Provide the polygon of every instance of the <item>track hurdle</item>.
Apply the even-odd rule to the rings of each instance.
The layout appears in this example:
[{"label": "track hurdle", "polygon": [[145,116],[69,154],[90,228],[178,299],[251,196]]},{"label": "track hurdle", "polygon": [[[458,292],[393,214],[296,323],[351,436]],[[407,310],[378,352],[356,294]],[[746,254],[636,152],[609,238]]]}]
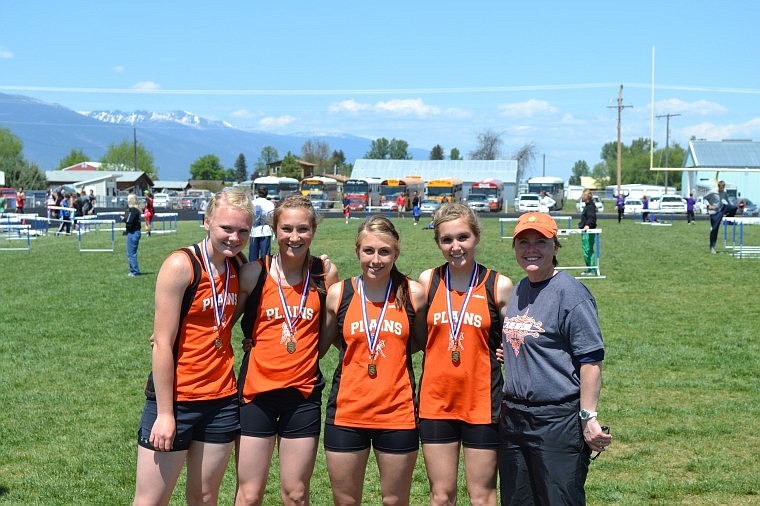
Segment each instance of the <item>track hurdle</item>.
[{"label": "track hurdle", "polygon": [[[97,219],[102,220],[113,220],[117,222],[121,223],[125,212],[111,211],[109,212],[100,212],[96,213]],[[126,229],[125,225],[120,227],[116,227],[115,230],[122,231]]]},{"label": "track hurdle", "polygon": [[88,226],[88,233],[95,233],[100,230],[100,225],[110,225],[110,241],[111,247],[109,248],[91,248],[83,247],[82,238],[86,233],[80,225],[77,231],[79,252],[115,252],[115,220],[95,219],[88,219],[86,222]]},{"label": "track hurdle", "polygon": [[[744,231],[744,226],[756,225],[760,225],[760,218],[754,217],[725,217],[723,221],[724,244],[726,249],[729,250],[731,255],[736,258],[760,258],[760,246],[756,245],[744,245],[745,236]],[[728,236],[728,229],[731,228],[731,243],[729,243]],[[737,239],[737,225],[739,234]]]},{"label": "track hurdle", "polygon": [[[0,235],[2,242],[0,242],[0,251],[31,251],[31,240],[30,231],[32,227],[28,224],[10,223],[5,223],[5,218],[2,224],[0,224],[0,229],[5,233]],[[10,245],[12,241],[22,240],[25,241],[25,246],[5,246],[6,239]]]},{"label": "track hurdle", "polygon": [[[155,213],[154,216],[154,225],[151,229],[151,234],[161,234],[176,233],[177,231],[178,213]],[[155,228],[156,219],[161,219],[161,229]]]},{"label": "track hurdle", "polygon": [[[592,234],[595,235],[595,246],[594,250],[595,264],[589,266],[585,265],[577,266],[559,266],[556,268],[560,270],[577,271],[582,271],[584,272],[593,271],[592,275],[573,276],[577,278],[588,279],[604,279],[607,277],[601,274],[600,259],[601,261],[601,229],[592,229],[585,231],[581,229],[570,228],[572,221],[572,217],[564,217],[557,216],[556,218],[564,219],[568,218],[568,228],[564,229],[558,229],[558,238],[565,239],[572,235]],[[513,235],[506,235],[504,228],[504,223],[513,223],[517,222],[518,218],[500,218],[500,230],[501,240],[507,239],[511,240]]]}]

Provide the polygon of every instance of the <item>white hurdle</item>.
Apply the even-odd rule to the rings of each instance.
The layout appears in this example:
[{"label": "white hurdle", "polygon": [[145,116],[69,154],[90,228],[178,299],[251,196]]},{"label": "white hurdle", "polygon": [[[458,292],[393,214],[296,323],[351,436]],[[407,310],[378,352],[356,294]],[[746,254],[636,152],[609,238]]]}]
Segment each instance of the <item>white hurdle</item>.
[{"label": "white hurdle", "polygon": [[[756,245],[745,245],[744,225],[760,225],[760,217],[724,217],[723,224],[724,244],[726,249],[730,251],[730,254],[736,258],[760,258],[760,246]],[[729,243],[728,236],[728,229],[732,228],[731,237],[731,243]],[[737,239],[737,224],[739,234]]]},{"label": "white hurdle", "polygon": [[[160,234],[177,233],[178,213],[155,213],[154,216],[154,225],[155,223],[155,217],[161,220],[162,227],[159,229],[154,226],[151,230],[151,234]],[[168,222],[168,228],[166,227]]]},{"label": "white hurdle", "polygon": [[[3,223],[0,225],[0,229],[5,233],[0,236],[4,241],[0,244],[0,251],[31,251],[31,240],[30,231],[32,227],[29,224],[5,223],[3,219]],[[5,239],[9,242],[17,240],[25,240],[26,247],[21,246],[9,247],[4,246]]]},{"label": "white hurdle", "polygon": [[80,226],[77,231],[79,252],[115,252],[115,220],[95,219],[89,219],[85,221],[88,224],[88,231],[93,232],[92,228],[89,228],[94,226],[96,231],[100,231],[100,225],[110,225],[111,243],[111,248],[89,248],[83,247],[82,241],[83,233],[83,227]]}]

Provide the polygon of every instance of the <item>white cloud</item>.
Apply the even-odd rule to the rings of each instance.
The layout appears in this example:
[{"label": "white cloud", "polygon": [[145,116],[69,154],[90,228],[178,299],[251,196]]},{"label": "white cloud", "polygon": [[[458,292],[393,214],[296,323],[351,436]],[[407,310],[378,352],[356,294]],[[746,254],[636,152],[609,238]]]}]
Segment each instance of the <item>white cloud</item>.
[{"label": "white cloud", "polygon": [[501,116],[515,118],[532,118],[536,116],[543,116],[557,113],[559,109],[551,105],[546,101],[531,99],[526,102],[503,104],[498,106],[498,111]]},{"label": "white cloud", "polygon": [[436,106],[426,104],[423,99],[418,98],[414,99],[394,99],[386,101],[380,101],[373,104],[357,102],[356,100],[351,99],[331,104],[328,109],[330,113],[348,113],[352,115],[357,115],[361,112],[368,112],[385,115],[404,116],[415,116],[419,118],[423,118],[437,116],[445,116],[461,118],[471,115],[466,111],[461,109],[451,108],[446,109]]},{"label": "white cloud", "polygon": [[112,69],[114,72],[120,74],[125,72],[125,67],[121,65],[117,65],[112,68]]},{"label": "white cloud", "polygon": [[283,127],[288,125],[296,121],[295,117],[287,115],[283,116],[277,117],[267,117],[263,118],[259,121],[259,125],[263,128],[272,128]]},{"label": "white cloud", "polygon": [[238,109],[231,112],[230,116],[234,118],[243,119],[250,118],[255,116],[255,113],[246,109]]},{"label": "white cloud", "polygon": [[14,55],[11,51],[4,47],[0,46],[0,59],[10,59],[14,57]]},{"label": "white cloud", "polygon": [[717,115],[726,113],[727,109],[723,106],[717,103],[704,100],[699,100],[692,102],[688,102],[678,99],[669,99],[655,102],[655,114],[678,114],[696,116],[702,116]]},{"label": "white cloud", "polygon": [[705,122],[685,127],[681,131],[684,137],[689,138],[694,137],[698,139],[714,140],[735,139],[756,139],[760,137],[760,118],[755,118],[743,123],[719,125],[709,122]]},{"label": "white cloud", "polygon": [[152,81],[142,81],[144,82],[139,82],[132,86],[132,89],[149,91],[152,90],[157,90],[161,88],[159,84]]}]

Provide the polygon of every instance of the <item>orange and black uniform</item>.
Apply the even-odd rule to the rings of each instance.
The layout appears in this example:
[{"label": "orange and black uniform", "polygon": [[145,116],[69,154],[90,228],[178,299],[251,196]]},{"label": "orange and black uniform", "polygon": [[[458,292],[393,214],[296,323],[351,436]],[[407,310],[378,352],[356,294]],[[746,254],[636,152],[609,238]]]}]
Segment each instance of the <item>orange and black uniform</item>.
[{"label": "orange and black uniform", "polygon": [[[272,256],[260,260],[263,271],[254,290],[247,300],[242,325],[244,336],[253,340],[253,348],[244,356],[239,377],[242,434],[254,436],[271,435],[277,432],[287,437],[301,437],[319,434],[321,397],[324,381],[318,362],[318,346],[325,294],[324,285],[324,265],[320,258],[312,258],[310,287],[304,287],[305,280],[295,286],[282,286],[287,306],[292,318],[297,315],[305,288],[308,292],[299,320],[295,327],[295,349],[290,353],[283,329],[287,322],[280,297],[278,282],[270,273]],[[307,403],[310,419],[308,423],[315,431],[289,433],[287,428],[281,425],[284,413],[298,412]]]},{"label": "orange and black uniform", "polygon": [[[380,331],[377,336],[377,346],[381,348],[376,361],[376,375],[369,376],[370,351],[365,331],[360,299],[361,295],[356,293],[356,278],[343,281],[341,301],[337,314],[338,334],[340,340],[338,365],[333,377],[333,383],[326,410],[326,425],[378,430],[389,429],[416,429],[414,396],[415,384],[411,355],[411,329],[415,311],[411,302],[407,302],[403,308],[395,305],[395,288],[391,293]],[[371,326],[379,317],[383,304],[367,301],[368,318]]]}]

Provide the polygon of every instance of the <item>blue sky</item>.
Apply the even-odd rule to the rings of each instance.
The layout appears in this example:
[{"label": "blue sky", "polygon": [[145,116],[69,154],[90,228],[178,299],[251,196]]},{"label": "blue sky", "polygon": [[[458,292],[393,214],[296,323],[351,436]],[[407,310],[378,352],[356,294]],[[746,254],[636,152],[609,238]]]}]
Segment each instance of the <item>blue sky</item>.
[{"label": "blue sky", "polygon": [[[183,110],[240,127],[286,134],[296,132],[343,132],[372,139],[380,137],[404,139],[415,148],[457,147],[464,156],[475,147],[477,135],[488,128],[502,135],[505,158],[527,143],[534,143],[537,155],[529,174],[568,177],[576,160],[597,164],[602,145],[617,140],[617,100],[619,84],[624,84],[622,123],[622,141],[650,136],[652,108],[652,55],[654,47],[654,114],[681,114],[670,119],[670,142],[685,146],[691,136],[711,140],[735,138],[760,140],[760,39],[757,35],[760,1],[643,1],[613,4],[608,2],[420,1],[351,2],[347,1],[218,2],[184,1],[91,2],[87,1],[44,2],[5,0],[0,18],[0,92],[27,95],[76,110]],[[666,143],[666,119],[654,119],[654,140],[662,147]]]}]

